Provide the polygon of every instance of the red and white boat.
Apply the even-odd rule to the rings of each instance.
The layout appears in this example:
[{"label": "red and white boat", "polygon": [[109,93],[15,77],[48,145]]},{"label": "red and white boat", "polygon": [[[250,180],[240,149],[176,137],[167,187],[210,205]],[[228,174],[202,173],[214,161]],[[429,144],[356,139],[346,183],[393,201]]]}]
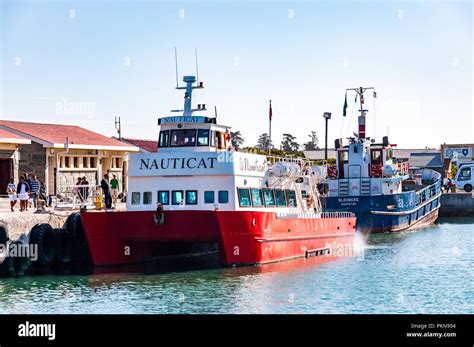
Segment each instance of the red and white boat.
[{"label": "red and white boat", "polygon": [[218,125],[215,117],[195,116],[194,112],[207,110],[205,105],[199,104],[196,109],[192,109],[192,94],[194,89],[203,88],[202,82],[195,86],[195,76],[184,76],[185,87],[177,87],[185,90],[184,110],[175,110],[181,115],[160,118],[159,148],[156,153],[132,154],[129,165],[127,211],[82,211],[80,216],[93,263],[95,267],[136,264],[177,256],[205,255],[218,254],[222,266],[263,264],[301,257],[317,256],[323,260],[334,254],[334,247],[352,246],[356,220],[351,212],[321,212],[317,184],[323,177],[321,168],[312,167],[309,162],[303,159],[278,158],[236,151],[231,148],[228,126]]}]

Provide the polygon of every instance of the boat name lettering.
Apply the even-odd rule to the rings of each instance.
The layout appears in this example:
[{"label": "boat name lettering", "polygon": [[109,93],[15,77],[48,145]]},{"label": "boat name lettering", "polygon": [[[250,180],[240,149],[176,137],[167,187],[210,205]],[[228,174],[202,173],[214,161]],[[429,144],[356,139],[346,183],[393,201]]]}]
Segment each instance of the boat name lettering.
[{"label": "boat name lettering", "polygon": [[205,117],[193,116],[170,116],[172,117],[168,117],[162,118],[160,120],[160,124],[182,123],[205,123]]},{"label": "boat name lettering", "polygon": [[141,159],[140,166],[140,170],[154,170],[179,169],[213,169],[215,162],[218,159],[214,157],[202,158],[198,158],[193,157],[189,158],[175,158],[151,159]]},{"label": "boat name lettering", "polygon": [[355,206],[359,202],[359,198],[355,197],[356,198],[339,198],[338,201],[341,205],[342,206]]},{"label": "boat name lettering", "polygon": [[266,168],[265,163],[267,162],[265,161],[261,163],[256,159],[254,162],[250,162],[248,158],[240,158],[240,163],[239,161],[240,169],[240,170],[245,171],[264,172]]}]

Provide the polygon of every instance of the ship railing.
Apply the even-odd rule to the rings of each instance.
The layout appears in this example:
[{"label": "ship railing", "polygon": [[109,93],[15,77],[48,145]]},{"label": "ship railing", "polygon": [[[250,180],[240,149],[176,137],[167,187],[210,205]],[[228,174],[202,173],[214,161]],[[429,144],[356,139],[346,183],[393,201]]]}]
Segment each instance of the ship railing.
[{"label": "ship railing", "polygon": [[276,219],[306,219],[329,218],[350,218],[355,216],[354,213],[345,211],[334,211],[332,212],[323,212],[319,213],[313,212],[276,212]]}]

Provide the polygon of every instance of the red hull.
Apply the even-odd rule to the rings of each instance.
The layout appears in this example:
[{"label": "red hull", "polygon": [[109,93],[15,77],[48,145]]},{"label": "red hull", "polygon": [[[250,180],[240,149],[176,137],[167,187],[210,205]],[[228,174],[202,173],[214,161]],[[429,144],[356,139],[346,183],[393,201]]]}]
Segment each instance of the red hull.
[{"label": "red hull", "polygon": [[332,251],[333,245],[342,246],[351,245],[355,231],[355,217],[341,218],[293,219],[277,218],[275,213],[244,211],[166,211],[164,225],[155,225],[153,212],[125,211],[127,212],[81,212],[81,217],[94,265],[101,266],[126,265],[151,261],[156,255],[156,250],[159,246],[175,244],[193,244],[218,243],[220,259],[222,266],[261,264],[308,256],[317,256],[328,259],[322,255]]}]

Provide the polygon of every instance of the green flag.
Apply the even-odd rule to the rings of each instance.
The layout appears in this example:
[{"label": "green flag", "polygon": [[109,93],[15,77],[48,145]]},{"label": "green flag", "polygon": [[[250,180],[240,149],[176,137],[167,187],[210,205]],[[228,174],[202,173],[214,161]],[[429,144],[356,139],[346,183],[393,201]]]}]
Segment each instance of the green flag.
[{"label": "green flag", "polygon": [[347,107],[348,106],[347,103],[347,91],[345,95],[345,100],[343,108],[343,116],[346,117],[346,113]]}]

